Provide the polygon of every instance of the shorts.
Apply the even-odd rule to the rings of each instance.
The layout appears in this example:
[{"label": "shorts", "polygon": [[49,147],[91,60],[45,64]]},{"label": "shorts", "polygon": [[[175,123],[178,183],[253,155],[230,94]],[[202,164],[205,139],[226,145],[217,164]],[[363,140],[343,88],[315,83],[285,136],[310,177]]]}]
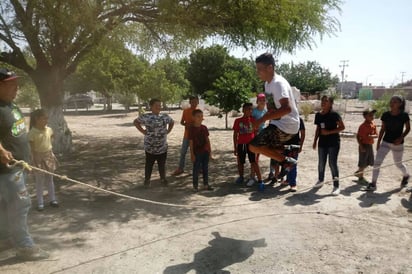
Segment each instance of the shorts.
[{"label": "shorts", "polygon": [[363,144],[365,151],[361,152],[359,149],[358,167],[360,168],[364,168],[368,166],[373,166],[374,164],[374,158],[373,145],[371,144]]},{"label": "shorts", "polygon": [[237,154],[239,161],[241,164],[245,164],[246,159],[246,155],[248,155],[248,158],[250,163],[254,163],[256,162],[256,158],[254,153],[249,150],[249,145],[247,144],[238,144],[237,147]]},{"label": "shorts", "polygon": [[280,147],[289,140],[297,134],[289,134],[282,131],[277,127],[274,125],[270,124],[270,125],[263,129],[250,143],[251,145],[256,146],[266,146],[270,148],[278,148]]}]

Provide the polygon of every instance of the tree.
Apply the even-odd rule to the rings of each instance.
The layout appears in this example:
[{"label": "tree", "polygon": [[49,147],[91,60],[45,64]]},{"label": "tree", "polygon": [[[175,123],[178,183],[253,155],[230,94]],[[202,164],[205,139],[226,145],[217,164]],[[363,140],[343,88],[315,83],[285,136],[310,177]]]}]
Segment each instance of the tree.
[{"label": "tree", "polygon": [[[136,35],[132,40],[137,41],[140,45],[156,45],[169,49],[168,44],[175,45],[171,49],[180,49],[176,45],[189,44],[193,41],[200,41],[209,36],[219,36],[223,42],[246,46],[264,46],[279,50],[291,51],[298,47],[310,46],[313,42],[312,37],[317,34],[323,35],[333,33],[338,27],[338,21],[327,12],[332,9],[339,9],[339,0],[274,1],[270,0],[221,1],[193,0],[184,1],[104,0],[99,1],[63,0],[59,1],[51,0],[5,0],[0,2],[0,33],[1,47],[6,49],[0,56],[0,60],[26,72],[33,81],[39,93],[41,104],[48,112],[50,123],[55,133],[55,149],[60,152],[70,150],[71,134],[63,117],[62,104],[64,95],[63,86],[64,80],[75,71],[79,63],[103,38],[111,35],[122,27],[133,22]],[[35,62],[31,64],[23,53],[24,49],[29,49]]]},{"label": "tree", "polygon": [[225,128],[228,129],[228,113],[233,110],[239,110],[244,102],[248,102],[251,94],[251,82],[242,77],[239,71],[232,70],[224,73],[223,76],[219,77],[213,84],[213,90],[210,90],[205,93],[205,98],[206,102],[210,104],[218,107],[222,110],[225,115]]},{"label": "tree", "polygon": [[287,79],[291,86],[295,86],[303,92],[308,92],[311,94],[315,94],[316,92],[323,91],[332,86],[336,86],[340,79],[336,76],[332,77],[332,76],[328,69],[322,68],[317,62],[313,61],[309,61],[305,63],[301,63],[297,65],[291,64],[283,64],[278,67],[276,71]]}]

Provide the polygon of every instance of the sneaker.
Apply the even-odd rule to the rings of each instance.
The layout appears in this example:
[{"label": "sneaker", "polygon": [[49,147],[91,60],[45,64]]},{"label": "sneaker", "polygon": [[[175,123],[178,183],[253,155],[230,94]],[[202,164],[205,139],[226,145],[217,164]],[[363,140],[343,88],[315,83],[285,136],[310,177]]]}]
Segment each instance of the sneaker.
[{"label": "sneaker", "polygon": [[243,176],[239,176],[236,180],[235,183],[238,184],[243,184],[244,179]]},{"label": "sneaker", "polygon": [[37,211],[41,212],[42,211],[44,210],[44,205],[38,205],[37,207]]},{"label": "sneaker", "polygon": [[161,179],[161,185],[165,187],[169,186],[168,185],[168,181],[165,179]]},{"label": "sneaker", "polygon": [[150,181],[144,181],[144,188],[149,188],[150,186]]},{"label": "sneaker", "polygon": [[254,178],[250,178],[247,183],[246,185],[249,187],[253,186],[255,183],[256,182]]},{"label": "sneaker", "polygon": [[290,186],[290,187],[289,191],[292,192],[296,192],[297,191],[297,187],[295,186]]},{"label": "sneaker", "polygon": [[411,192],[412,194],[412,187],[408,187],[407,189],[406,187],[406,192]]},{"label": "sneaker", "polygon": [[215,189],[209,185],[205,185],[204,188],[204,190],[211,191],[213,191]]},{"label": "sneaker", "polygon": [[408,184],[410,176],[408,174],[406,177],[405,175],[402,179],[401,183],[401,187],[406,187]]},{"label": "sneaker", "polygon": [[267,176],[266,181],[271,181],[274,177],[273,171],[272,173],[271,171],[268,175],[268,178]]},{"label": "sneaker", "polygon": [[178,168],[172,173],[173,176],[177,176],[183,173],[184,171],[182,169]]},{"label": "sneaker", "polygon": [[357,181],[357,183],[363,185],[367,186],[369,183],[364,177],[360,177]]},{"label": "sneaker", "polygon": [[340,188],[338,187],[334,187],[332,193],[330,193],[334,196],[338,196],[340,193]]},{"label": "sneaker", "polygon": [[370,183],[369,182],[368,186],[365,187],[360,190],[365,191],[372,192],[375,191],[377,189],[376,184]]},{"label": "sneaker", "polygon": [[45,251],[36,246],[31,246],[33,247],[29,247],[17,248],[17,250],[16,257],[22,260],[27,261],[33,261],[45,259],[49,258],[49,254]]},{"label": "sneaker", "polygon": [[200,192],[199,191],[198,187],[194,187],[193,190],[194,193]]},{"label": "sneaker", "polygon": [[50,204],[51,207],[58,208],[59,206],[58,202],[55,200],[53,201],[51,201]]},{"label": "sneaker", "polygon": [[313,187],[315,188],[319,188],[323,186],[324,184],[324,182],[322,181],[317,181]]}]

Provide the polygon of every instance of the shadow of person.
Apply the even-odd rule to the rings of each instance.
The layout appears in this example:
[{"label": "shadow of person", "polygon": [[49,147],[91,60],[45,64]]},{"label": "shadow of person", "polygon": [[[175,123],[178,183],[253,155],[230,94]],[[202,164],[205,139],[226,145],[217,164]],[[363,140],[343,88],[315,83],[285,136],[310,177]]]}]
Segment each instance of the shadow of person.
[{"label": "shadow of person", "polygon": [[265,239],[259,239],[250,241],[244,240],[238,240],[220,236],[219,232],[213,232],[212,234],[215,238],[208,242],[209,246],[195,253],[193,262],[189,263],[185,263],[177,265],[169,266],[164,270],[163,274],[175,274],[186,273],[191,270],[195,270],[195,273],[231,273],[222,269],[233,264],[241,262],[253,255],[255,247],[267,247]]},{"label": "shadow of person", "polygon": [[321,199],[331,196],[330,194],[321,195],[316,193],[321,189],[319,188],[311,188],[308,192],[297,193],[291,196],[286,197],[286,200],[285,205],[289,206],[300,205],[307,206],[315,204],[320,202]]},{"label": "shadow of person", "polygon": [[360,191],[363,186],[366,186],[356,182],[358,181],[356,180],[354,180],[351,182],[355,183],[349,186],[344,189],[341,190],[341,194],[345,196],[351,196],[352,193],[356,193]]},{"label": "shadow of person", "polygon": [[390,191],[381,193],[371,192],[366,192],[358,197],[357,199],[360,200],[359,206],[364,208],[373,206],[375,204],[384,204],[390,200],[390,196],[395,193],[401,192],[401,188],[397,188]]}]

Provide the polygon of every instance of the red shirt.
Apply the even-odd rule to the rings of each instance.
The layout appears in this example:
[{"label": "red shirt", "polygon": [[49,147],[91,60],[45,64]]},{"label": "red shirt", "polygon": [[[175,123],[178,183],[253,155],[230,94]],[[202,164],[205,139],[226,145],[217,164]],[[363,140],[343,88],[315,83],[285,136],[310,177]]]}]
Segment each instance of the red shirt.
[{"label": "red shirt", "polygon": [[188,133],[188,139],[193,141],[193,147],[194,153],[195,155],[200,154],[206,152],[210,152],[209,150],[208,139],[209,133],[207,127],[203,125],[198,126],[200,127],[192,126],[190,127]]},{"label": "red shirt", "polygon": [[369,123],[365,121],[365,122],[360,125],[358,131],[358,138],[362,144],[373,144],[374,142],[374,138],[369,136],[372,135],[377,135],[376,125],[375,125],[373,121],[370,123]]},{"label": "red shirt", "polygon": [[255,136],[255,128],[254,130],[253,125],[252,123],[256,120],[252,117],[243,117],[245,116],[238,118],[234,121],[233,130],[238,133],[237,145],[238,144],[248,144]]}]

